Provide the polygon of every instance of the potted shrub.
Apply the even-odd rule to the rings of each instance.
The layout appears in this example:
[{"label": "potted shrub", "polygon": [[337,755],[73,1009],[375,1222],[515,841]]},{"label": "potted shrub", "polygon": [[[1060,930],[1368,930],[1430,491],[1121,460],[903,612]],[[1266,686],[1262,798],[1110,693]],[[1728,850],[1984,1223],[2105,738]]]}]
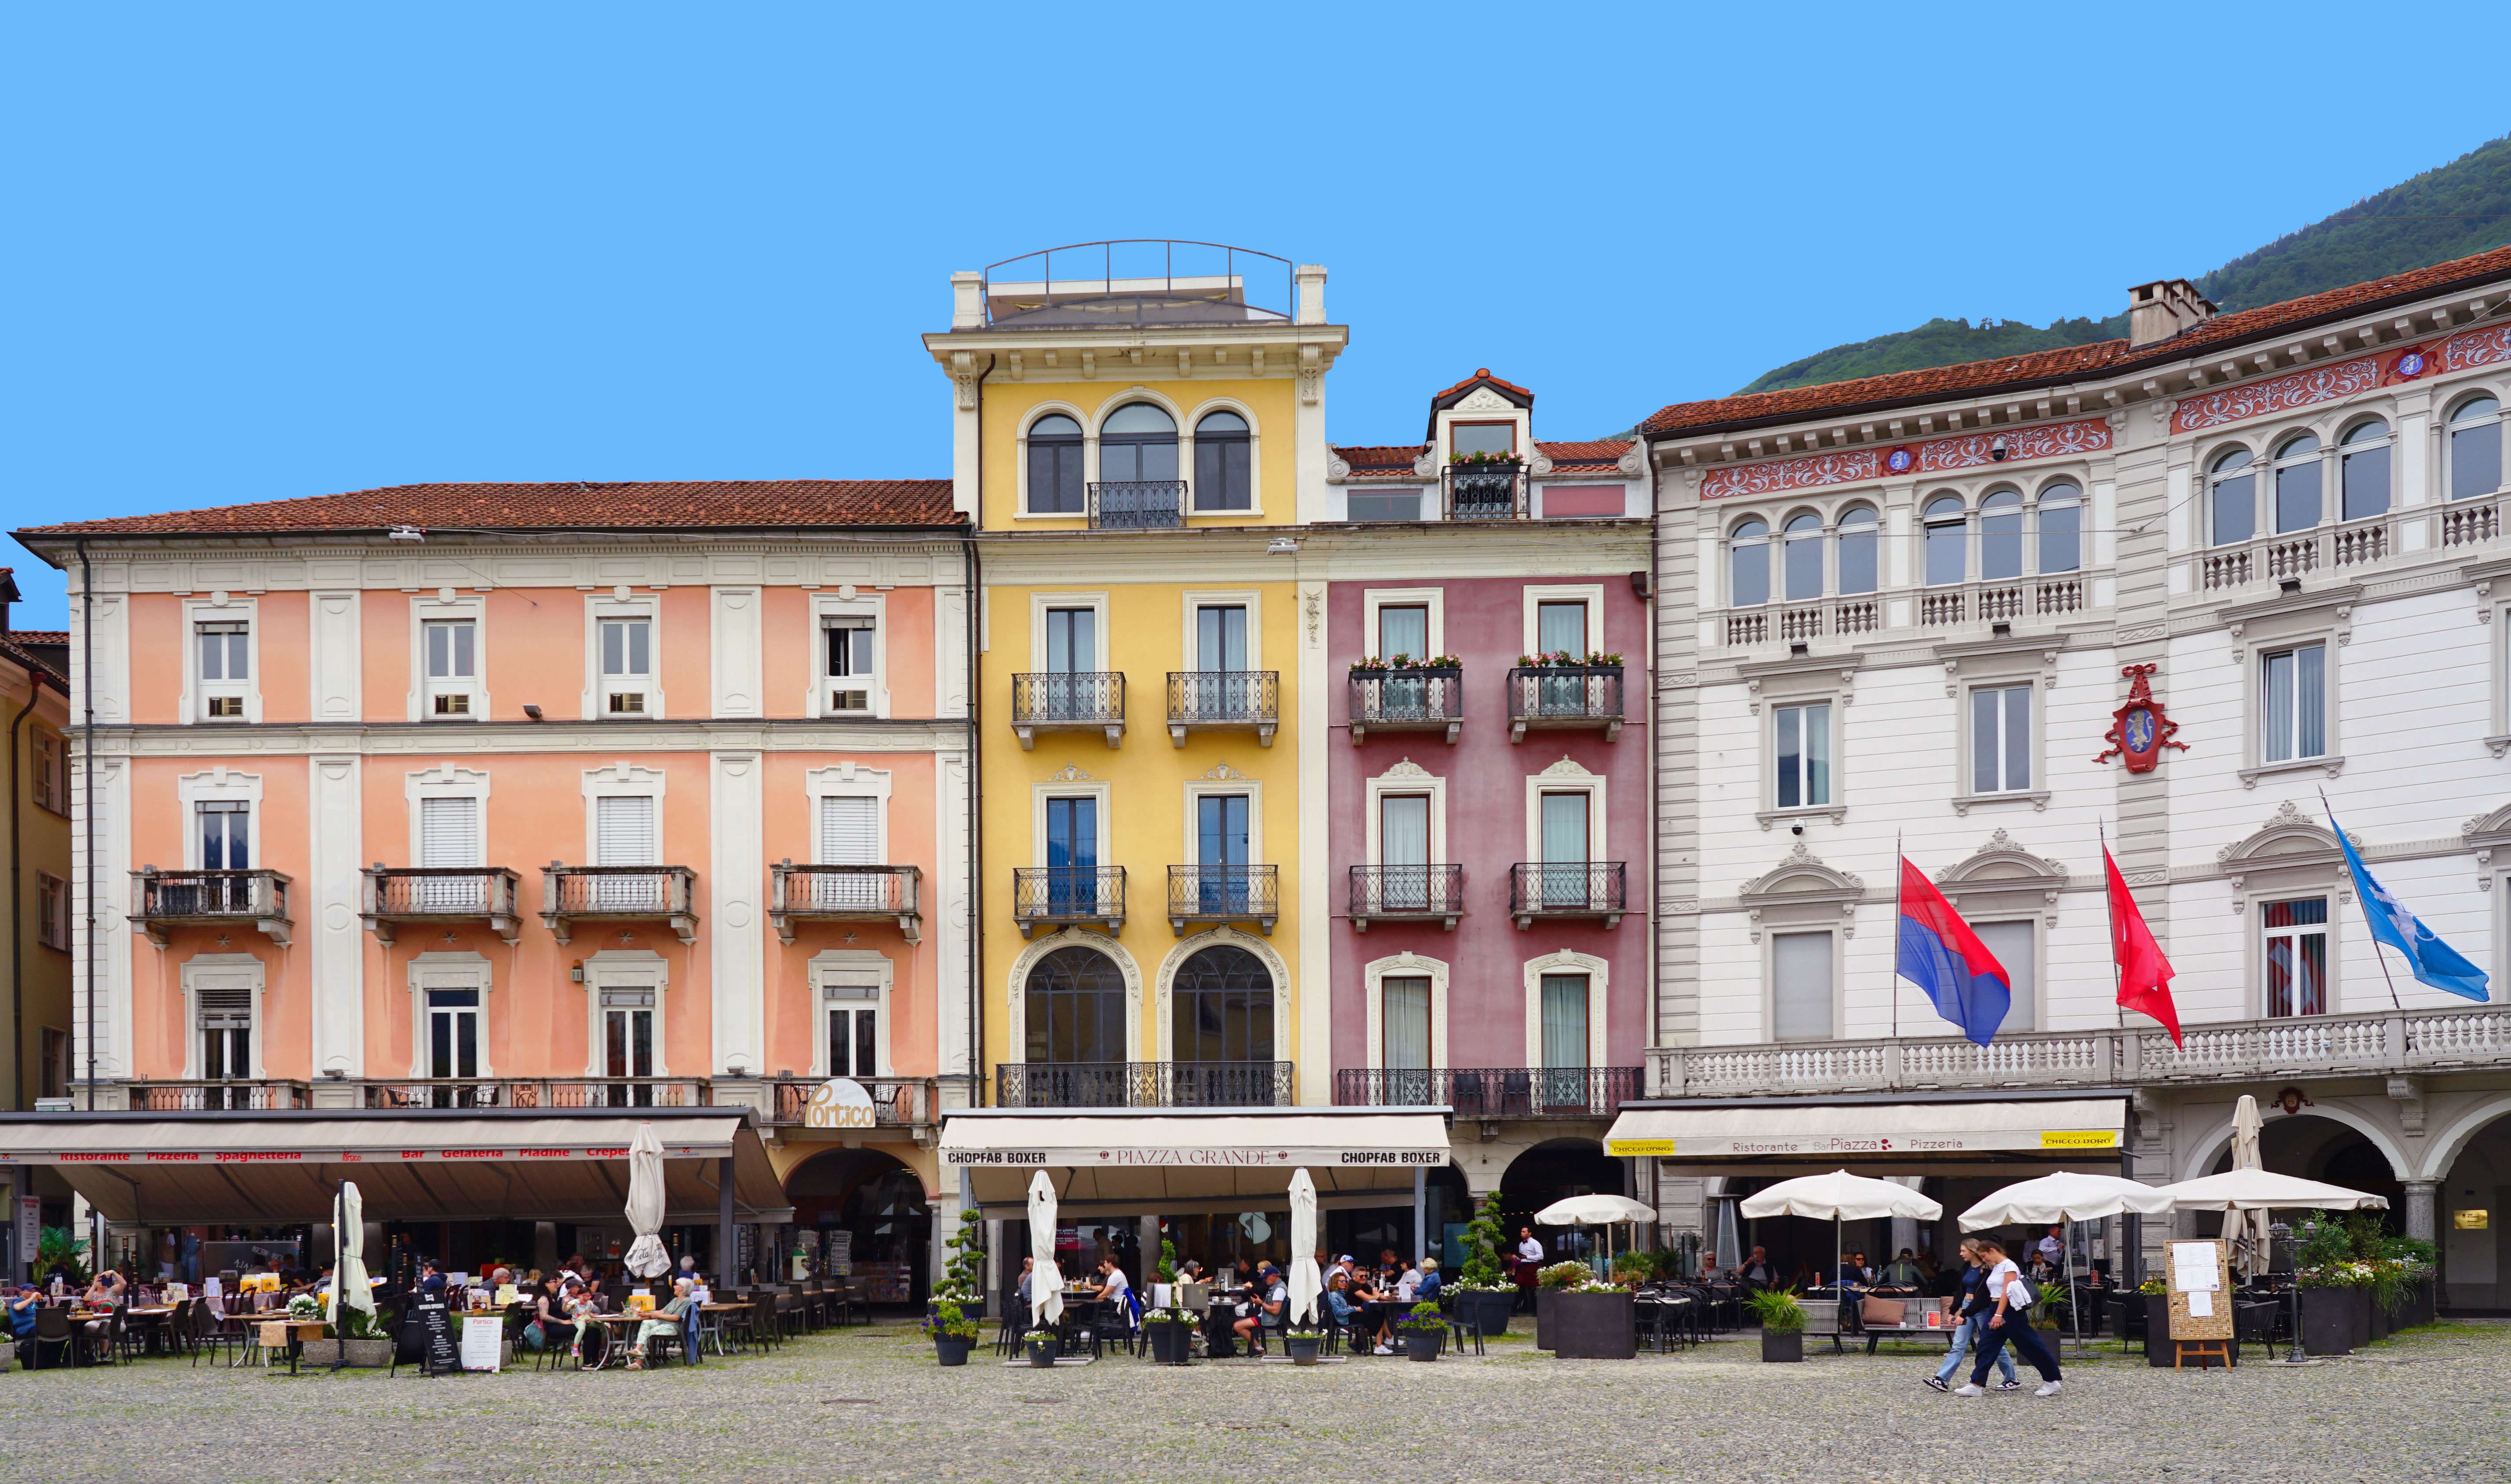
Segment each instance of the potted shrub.
[{"label": "potted shrub", "polygon": [[944,1241],[950,1253],[928,1306],[928,1321],[938,1316],[943,1304],[956,1304],[964,1320],[982,1320],[985,1315],[985,1299],[983,1290],[983,1216],[972,1207],[961,1214],[958,1231]]},{"label": "potted shrub", "polygon": [[1037,1368],[1051,1368],[1056,1361],[1060,1336],[1054,1330],[1039,1328],[1026,1331],[1023,1336],[1024,1351],[1030,1365]]},{"label": "potted shrub", "polygon": [[2369,1343],[2371,1324],[2370,1290],[2376,1275],[2371,1266],[2354,1260],[2354,1242],[2346,1228],[2322,1211],[2306,1221],[2296,1237],[2297,1279],[2299,1286],[2301,1342],[2305,1354],[2344,1354]]},{"label": "potted shrub", "polygon": [[[1285,1345],[1293,1363],[1296,1365],[1311,1366],[1316,1364],[1325,1332],[1311,1322],[1291,1326],[1285,1332]],[[1435,1305],[1427,1306],[1435,1312]]]},{"label": "potted shrub", "polygon": [[1536,1316],[1536,1348],[1544,1350],[1555,1350],[1556,1295],[1564,1289],[1593,1283],[1594,1271],[1582,1261],[1568,1260],[1544,1267],[1537,1273]]},{"label": "potted shrub", "polygon": [[921,1327],[934,1340],[938,1364],[945,1366],[964,1366],[980,1334],[980,1326],[964,1314],[957,1303],[944,1302],[939,1305],[935,1313],[924,1320]]},{"label": "potted shrub", "polygon": [[1763,1289],[1750,1292],[1746,1303],[1761,1326],[1761,1357],[1764,1362],[1799,1362],[1803,1359],[1802,1337],[1806,1316],[1794,1289]]},{"label": "potted shrub", "polygon": [[1484,1336],[1505,1335],[1518,1291],[1501,1265],[1499,1253],[1504,1237],[1499,1218],[1500,1206],[1497,1194],[1489,1195],[1464,1234],[1465,1261],[1456,1280],[1449,1286],[1458,1318],[1477,1326]]},{"label": "potted shrub", "polygon": [[1448,1330],[1447,1322],[1434,1302],[1423,1302],[1413,1306],[1406,1318],[1400,1321],[1397,1327],[1403,1334],[1406,1352],[1410,1359],[1417,1361],[1436,1361]]},{"label": "potted shrub", "polygon": [[1636,1355],[1634,1317],[1635,1296],[1631,1289],[1591,1280],[1548,1290],[1553,1305],[1552,1349],[1557,1357],[1627,1359]]},{"label": "potted shrub", "polygon": [[308,1364],[328,1364],[336,1362],[352,1367],[384,1367],[392,1364],[393,1341],[371,1312],[344,1308],[335,1328],[336,1339],[306,1342],[302,1358]]},{"label": "potted shrub", "polygon": [[1171,1307],[1151,1310],[1144,1314],[1144,1331],[1155,1359],[1164,1363],[1182,1365],[1190,1362],[1196,1316],[1184,1308]]},{"label": "potted shrub", "polygon": [[2149,1366],[2171,1367],[2175,1360],[2170,1331],[2169,1286],[2164,1276],[2156,1275],[2144,1280],[2138,1290],[2137,1302],[2143,1316],[2143,1338]]}]

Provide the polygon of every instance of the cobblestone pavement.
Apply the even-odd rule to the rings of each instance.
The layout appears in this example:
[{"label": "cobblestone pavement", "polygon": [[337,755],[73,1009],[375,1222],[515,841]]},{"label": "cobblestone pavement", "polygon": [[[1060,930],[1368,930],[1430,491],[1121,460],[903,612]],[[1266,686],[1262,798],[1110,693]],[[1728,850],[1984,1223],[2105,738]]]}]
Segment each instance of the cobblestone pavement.
[{"label": "cobblestone pavement", "polygon": [[1761,1366],[1752,1336],[1637,1362],[1557,1361],[1513,1337],[1482,1359],[1360,1358],[1315,1368],[1241,1361],[1164,1369],[1124,1355],[1048,1373],[1002,1367],[983,1349],[966,1369],[938,1369],[928,1344],[897,1325],[843,1330],[792,1343],[773,1356],[638,1375],[511,1373],[424,1379],[374,1372],[296,1377],[151,1360],[113,1370],[12,1372],[0,1381],[13,1442],[0,1453],[0,1479],[156,1481],[657,1480],[1135,1480],[1305,1479],[1528,1481],[1989,1480],[2491,1481],[2511,1477],[2511,1325],[2471,1324],[2414,1331],[2352,1357],[2304,1366],[2178,1375],[2120,1358],[2069,1360],[2067,1393],[2044,1401],[2025,1391],[1963,1401],[1920,1388],[1933,1363],[1918,1352],[1817,1357],[1800,1366]]}]

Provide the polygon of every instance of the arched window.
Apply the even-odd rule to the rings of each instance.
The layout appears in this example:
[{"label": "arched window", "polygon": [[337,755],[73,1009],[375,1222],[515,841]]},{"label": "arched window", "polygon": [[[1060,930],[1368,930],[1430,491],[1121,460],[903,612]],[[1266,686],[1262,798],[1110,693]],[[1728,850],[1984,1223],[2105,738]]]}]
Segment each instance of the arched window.
[{"label": "arched window", "polygon": [[2454,408],[2448,426],[2451,499],[2464,499],[2492,493],[2502,484],[2502,418],[2500,401],[2492,396],[2479,396]]},{"label": "arched window", "polygon": [[1739,523],[1729,535],[1730,607],[1759,606],[1768,602],[1770,586],[1768,543],[1769,531],[1765,522],[1754,517]]},{"label": "arched window", "polygon": [[1108,956],[1087,947],[1065,946],[1044,956],[1030,969],[1025,985],[1025,1031],[1027,1062],[1060,1064],[1122,1062],[1130,1059],[1125,1044],[1126,992],[1122,973]]},{"label": "arched window", "polygon": [[1924,549],[1924,581],[1929,586],[1960,584],[1967,576],[1967,522],[1963,504],[1958,497],[1944,496],[1928,504],[1923,514]]},{"label": "arched window", "polygon": [[1031,425],[1027,434],[1028,511],[1032,514],[1084,514],[1083,431],[1076,419],[1061,414],[1049,414]]},{"label": "arched window", "polygon": [[1178,477],[1177,423],[1165,410],[1153,404],[1138,402],[1123,407],[1108,417],[1101,429],[1099,470],[1101,482],[1174,481]]},{"label": "arched window", "polygon": [[1195,429],[1195,468],[1194,506],[1197,511],[1249,511],[1253,509],[1251,440],[1249,425],[1238,413],[1217,409],[1199,420]]},{"label": "arched window", "polygon": [[2359,424],[2346,432],[2340,440],[2340,519],[2349,521],[2380,514],[2390,507],[2391,438],[2388,424],[2376,418]]},{"label": "arched window", "polygon": [[2276,449],[2274,463],[2276,531],[2280,534],[2307,529],[2318,524],[2322,508],[2321,440],[2313,435],[2301,434],[2287,440]]},{"label": "arched window", "polygon": [[1843,594],[1874,592],[1879,586],[1878,540],[1878,515],[1874,507],[1853,506],[1841,514],[1838,525],[1837,590]]},{"label": "arched window", "polygon": [[2247,449],[2234,449],[2219,457],[2209,474],[2209,511],[2213,545],[2229,545],[2248,541],[2256,532],[2255,473],[2252,454]]},{"label": "arched window", "polygon": [[2023,568],[2023,501],[2020,492],[2002,489],[1988,496],[1982,503],[1980,520],[1981,534],[1982,579],[1992,581],[2020,578]]},{"label": "arched window", "polygon": [[1824,545],[1821,516],[1811,513],[1802,513],[1790,519],[1785,528],[1784,549],[1785,594],[1788,602],[1817,600],[1823,595],[1824,574]]},{"label": "arched window", "polygon": [[1273,984],[1267,968],[1254,954],[1235,946],[1216,946],[1196,952],[1179,967],[1172,987],[1173,1058],[1178,1061],[1273,1061]]},{"label": "arched window", "polygon": [[2059,482],[2042,489],[2037,508],[2038,548],[2037,572],[2048,575],[2081,570],[2082,507],[2080,489],[2070,482]]}]

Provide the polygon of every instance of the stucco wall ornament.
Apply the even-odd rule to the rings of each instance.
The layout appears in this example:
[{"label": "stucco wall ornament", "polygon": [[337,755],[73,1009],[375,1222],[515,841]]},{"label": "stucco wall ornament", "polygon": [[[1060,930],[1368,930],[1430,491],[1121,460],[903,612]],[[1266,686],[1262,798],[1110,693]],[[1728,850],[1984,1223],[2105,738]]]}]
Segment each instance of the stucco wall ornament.
[{"label": "stucco wall ornament", "polygon": [[2152,696],[2148,678],[2159,668],[2156,665],[2146,664],[2125,666],[2121,672],[2133,682],[2128,701],[2113,712],[2113,725],[2104,738],[2111,745],[2093,760],[2098,764],[2115,756],[2122,757],[2127,771],[2132,774],[2149,773],[2157,767],[2162,747],[2189,750],[2188,745],[2172,740],[2180,726],[2168,718],[2163,704]]}]

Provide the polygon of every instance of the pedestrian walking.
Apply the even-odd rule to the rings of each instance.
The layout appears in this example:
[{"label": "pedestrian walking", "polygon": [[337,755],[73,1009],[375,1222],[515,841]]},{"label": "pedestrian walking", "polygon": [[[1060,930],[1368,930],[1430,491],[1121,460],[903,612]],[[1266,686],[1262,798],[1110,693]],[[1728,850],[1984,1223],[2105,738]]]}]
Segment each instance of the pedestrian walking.
[{"label": "pedestrian walking", "polygon": [[[1956,1313],[1957,1326],[1946,1363],[1923,1383],[1939,1392],[1951,1391],[1951,1379],[1982,1342],[1985,1314],[1989,1306],[1984,1295],[1985,1271],[1980,1264],[1976,1238],[1965,1238],[1959,1243],[1959,1255],[1965,1266],[1961,1278],[1961,1301]],[[1996,1387],[2001,1391],[2021,1389],[2012,1355],[2000,1351],[1995,1359],[2002,1376]]]},{"label": "pedestrian walking", "polygon": [[2000,1357],[2009,1343],[2038,1371],[2044,1383],[2033,1394],[2045,1397],[2059,1395],[2064,1384],[2059,1364],[2030,1322],[2029,1310],[2036,1298],[2000,1243],[1992,1237],[1978,1240],[1979,1260],[1988,1268],[1982,1294],[1992,1299],[1993,1307],[1987,1316],[1986,1340],[1974,1364],[1971,1380],[1954,1394],[1969,1396],[1985,1395],[1983,1383],[1992,1361]]}]

